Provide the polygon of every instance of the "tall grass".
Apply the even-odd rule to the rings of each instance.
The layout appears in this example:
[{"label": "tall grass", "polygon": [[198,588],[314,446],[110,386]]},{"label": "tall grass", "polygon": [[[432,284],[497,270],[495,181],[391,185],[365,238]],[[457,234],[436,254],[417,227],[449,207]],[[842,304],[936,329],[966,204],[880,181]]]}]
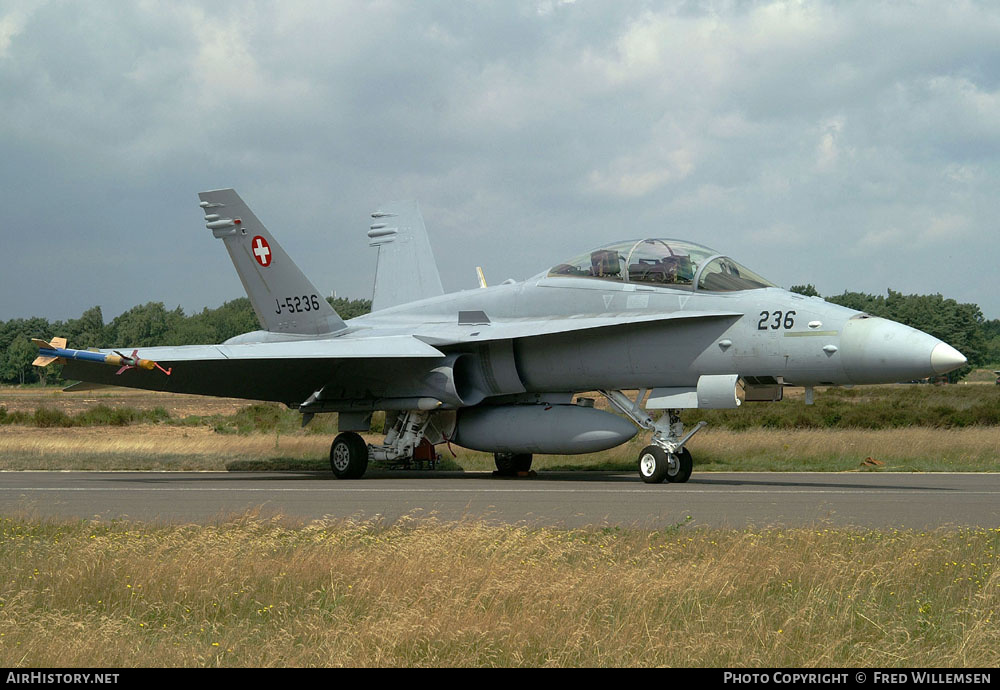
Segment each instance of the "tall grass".
[{"label": "tall grass", "polygon": [[[0,432],[0,469],[13,470],[47,469],[126,470],[329,470],[328,454],[332,434],[275,431],[271,433],[220,434],[207,427],[146,425],[137,427],[45,429],[9,426]],[[688,446],[694,456],[696,471],[843,471],[863,469],[867,471],[1000,471],[1000,433],[994,428],[867,430],[811,429],[730,431],[710,427],[697,435]],[[535,470],[610,470],[634,472],[639,451],[648,441],[639,435],[629,443],[604,452],[578,456],[536,455],[532,464]],[[437,448],[443,459],[442,469],[463,469],[469,471],[493,471],[493,455],[451,446],[454,458],[445,445]],[[370,434],[368,441],[378,443],[382,437]],[[865,464],[870,457],[882,464]]]},{"label": "tall grass", "polygon": [[[710,425],[689,444],[699,470],[854,470],[873,457],[877,469],[933,471],[995,471],[1000,468],[1000,387],[983,385],[953,386],[904,385],[820,391],[814,406],[804,406],[799,395],[775,404],[749,403],[736,410],[689,410],[682,415],[688,425],[705,418]],[[145,407],[103,403],[71,414],[54,405],[10,411],[0,405],[0,469],[327,469],[330,439],[337,433],[337,415],[319,415],[303,430],[299,413],[272,403],[247,404],[230,413],[172,415],[152,397]],[[648,435],[640,434],[632,442],[606,452],[582,456],[535,456],[534,469],[597,469],[631,471]],[[493,455],[440,445],[447,467],[471,470],[493,470]],[[376,413],[371,429],[381,430],[382,414]]]},{"label": "tall grass", "polygon": [[813,405],[804,405],[800,395],[793,395],[779,403],[748,403],[735,410],[686,410],[681,416],[687,424],[703,419],[714,426],[735,430],[744,430],[753,428],[786,429],[796,428],[889,429],[912,427],[953,428],[1000,425],[1000,386],[966,385],[935,386],[931,385],[860,386],[852,389],[832,388],[818,392]]},{"label": "tall grass", "polygon": [[0,406],[0,425],[24,425],[42,428],[108,426],[127,426],[135,424],[145,424],[163,422],[171,419],[171,415],[161,406],[150,409],[139,409],[127,406],[99,404],[74,415],[69,414],[55,407],[43,406],[37,408],[31,413],[22,410],[8,411],[5,406]]},{"label": "tall grass", "polygon": [[[681,415],[687,425],[703,419],[714,427],[738,430],[756,428],[779,429],[882,429],[912,427],[957,428],[972,426],[1000,426],[1000,386],[972,385],[932,386],[926,384],[825,389],[817,393],[815,405],[805,406],[800,394],[793,389],[786,400],[776,403],[748,403],[735,410],[687,410]],[[101,403],[77,414],[68,414],[55,404],[38,406],[33,412],[22,409],[9,410],[0,404],[0,425],[23,425],[43,427],[117,426],[148,423],[165,423],[188,426],[206,425],[220,433],[291,432],[300,428],[302,419],[298,412],[274,403],[255,403],[241,407],[233,414],[191,414],[173,417],[162,405],[149,408]],[[336,433],[336,415],[317,415],[307,428],[314,433]],[[375,413],[371,430],[381,430],[384,414]]]},{"label": "tall grass", "polygon": [[251,516],[207,527],[2,519],[0,526],[0,666],[656,666],[997,666],[1000,662],[999,530],[971,529],[930,532],[833,529],[709,530],[554,529],[406,520],[393,524],[320,521],[296,527]]}]

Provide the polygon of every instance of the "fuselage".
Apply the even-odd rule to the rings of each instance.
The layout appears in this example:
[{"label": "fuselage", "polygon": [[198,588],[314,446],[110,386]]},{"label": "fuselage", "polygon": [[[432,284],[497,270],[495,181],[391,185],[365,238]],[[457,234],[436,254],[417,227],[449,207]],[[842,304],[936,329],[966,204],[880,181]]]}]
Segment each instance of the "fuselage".
[{"label": "fuselage", "polygon": [[[965,364],[965,357],[940,340],[910,327],[778,288],[748,269],[706,247],[683,241],[654,239],[618,243],[586,252],[527,280],[431,297],[379,310],[344,323],[332,310],[324,316],[311,286],[284,284],[299,274],[275,272],[271,284],[251,285],[258,315],[275,306],[282,329],[250,332],[216,345],[141,348],[132,354],[161,365],[163,372],[127,372],[67,360],[66,375],[93,383],[280,402],[304,412],[360,412],[378,410],[450,410],[497,404],[552,400],[551,395],[594,390],[655,389],[682,408],[678,394],[743,379],[749,400],[779,399],[781,387],[904,382],[942,374]],[[246,283],[258,275],[252,267],[240,274]],[[280,246],[271,238],[268,244],[278,258]],[[276,257],[267,269],[278,271],[282,264]],[[281,297],[296,290],[306,297]],[[236,243],[243,235],[226,236]]]},{"label": "fuselage", "polygon": [[[723,293],[544,275],[526,281],[450,294],[359,317],[349,322],[354,334],[412,333],[418,325],[429,331],[436,324],[454,324],[460,311],[482,310],[493,322],[521,319],[570,318],[644,313],[725,312],[733,316],[643,323],[519,339],[514,348],[517,369],[527,391],[573,390],[695,385],[700,375],[727,374],[800,386],[887,383],[927,378],[963,365],[966,359],[943,342],[918,330],[811,297],[772,287]],[[469,329],[488,332],[489,324]]]}]

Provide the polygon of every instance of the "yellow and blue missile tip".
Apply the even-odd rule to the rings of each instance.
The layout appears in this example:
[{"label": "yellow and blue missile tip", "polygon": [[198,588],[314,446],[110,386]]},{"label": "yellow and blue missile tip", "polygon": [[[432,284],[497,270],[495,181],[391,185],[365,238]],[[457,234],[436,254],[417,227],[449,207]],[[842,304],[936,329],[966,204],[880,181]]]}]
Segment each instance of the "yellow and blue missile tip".
[{"label": "yellow and blue missile tip", "polygon": [[134,350],[131,356],[127,356],[119,352],[106,353],[66,348],[67,341],[63,338],[55,338],[50,342],[38,339],[32,339],[33,343],[39,347],[39,355],[32,363],[37,366],[46,366],[59,359],[68,359],[93,362],[120,367],[116,374],[120,374],[129,369],[140,368],[148,370],[159,369],[167,375],[171,374],[172,369],[165,369],[154,361],[138,357],[138,351]]}]

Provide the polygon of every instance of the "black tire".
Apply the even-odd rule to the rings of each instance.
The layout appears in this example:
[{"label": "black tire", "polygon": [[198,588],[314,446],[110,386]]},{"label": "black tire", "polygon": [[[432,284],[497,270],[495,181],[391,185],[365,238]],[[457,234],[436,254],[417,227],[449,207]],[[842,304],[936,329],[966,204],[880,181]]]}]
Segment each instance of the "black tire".
[{"label": "black tire", "polygon": [[343,432],[336,437],[331,445],[330,456],[330,462],[333,473],[338,479],[356,479],[362,477],[368,466],[368,447],[364,440],[359,434],[352,432]]},{"label": "black tire", "polygon": [[531,467],[533,457],[532,454],[498,453],[494,453],[494,459],[497,470],[497,474],[501,476],[515,476],[520,472],[528,472]]},{"label": "black tire", "polygon": [[693,467],[693,460],[689,451],[685,448],[675,455],[676,459],[676,463],[668,463],[668,467],[666,475],[666,481],[673,483],[682,483],[687,482],[692,473]]},{"label": "black tire", "polygon": [[638,459],[638,468],[641,479],[646,483],[662,483],[666,477],[668,466],[668,460],[666,452],[658,446],[651,445],[645,447],[640,453]]}]

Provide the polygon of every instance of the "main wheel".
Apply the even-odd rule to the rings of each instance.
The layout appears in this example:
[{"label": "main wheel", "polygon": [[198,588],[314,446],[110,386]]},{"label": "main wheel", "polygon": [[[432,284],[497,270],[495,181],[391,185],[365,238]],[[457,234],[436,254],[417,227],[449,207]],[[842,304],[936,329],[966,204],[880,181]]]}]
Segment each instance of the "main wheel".
[{"label": "main wheel", "polygon": [[515,476],[520,472],[526,472],[530,470],[533,458],[532,454],[498,453],[494,453],[494,458],[497,469],[497,473],[502,476]]},{"label": "main wheel", "polygon": [[684,483],[690,478],[693,468],[693,460],[689,451],[685,448],[678,453],[672,456],[668,453],[668,467],[666,475],[666,481],[673,483]]},{"label": "main wheel", "polygon": [[359,434],[352,432],[343,432],[336,437],[331,445],[330,456],[331,469],[336,477],[340,479],[354,479],[359,478],[365,473],[368,463],[368,446]]}]

